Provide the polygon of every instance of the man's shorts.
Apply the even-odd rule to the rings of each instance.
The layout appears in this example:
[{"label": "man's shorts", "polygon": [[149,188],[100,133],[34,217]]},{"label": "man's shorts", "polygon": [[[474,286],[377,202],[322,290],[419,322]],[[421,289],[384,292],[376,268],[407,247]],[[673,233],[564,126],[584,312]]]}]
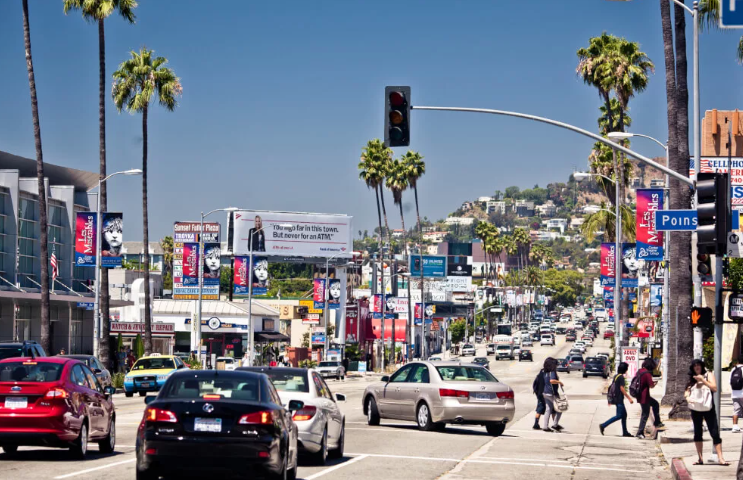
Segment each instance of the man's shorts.
[{"label": "man's shorts", "polygon": [[546,410],[546,403],[545,405],[544,397],[540,395],[541,396],[537,396],[537,402],[536,413],[541,415],[545,414]]},{"label": "man's shorts", "polygon": [[733,407],[733,414],[734,416],[743,417],[743,398],[734,398],[732,399]]}]

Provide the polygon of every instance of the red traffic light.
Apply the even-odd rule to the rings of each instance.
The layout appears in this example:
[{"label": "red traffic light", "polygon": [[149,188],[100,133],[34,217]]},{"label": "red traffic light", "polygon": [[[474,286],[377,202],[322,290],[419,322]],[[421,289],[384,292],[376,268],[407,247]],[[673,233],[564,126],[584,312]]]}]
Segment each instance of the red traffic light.
[{"label": "red traffic light", "polygon": [[404,105],[405,103],[405,97],[403,93],[399,91],[394,91],[389,94],[389,98],[390,104],[393,107],[400,107]]}]

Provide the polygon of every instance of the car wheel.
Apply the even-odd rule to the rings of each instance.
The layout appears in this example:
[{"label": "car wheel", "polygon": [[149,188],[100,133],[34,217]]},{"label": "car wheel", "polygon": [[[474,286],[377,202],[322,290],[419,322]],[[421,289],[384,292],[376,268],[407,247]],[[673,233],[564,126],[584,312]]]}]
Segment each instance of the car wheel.
[{"label": "car wheel", "polygon": [[109,454],[114,452],[115,446],[116,434],[115,419],[112,418],[110,422],[108,435],[103,439],[98,442],[100,452],[103,453]]},{"label": "car wheel", "polygon": [[369,397],[369,399],[367,402],[367,421],[368,425],[372,426],[376,426],[380,424],[380,417],[377,406],[376,402],[373,397]]},{"label": "car wheel", "polygon": [[2,448],[4,452],[5,453],[9,455],[15,454],[18,450],[18,446],[14,445],[6,445],[2,447]]},{"label": "car wheel", "polygon": [[88,428],[87,423],[83,423],[77,440],[73,444],[70,448],[70,452],[73,457],[77,459],[83,459],[87,453],[88,445]]},{"label": "car wheel", "polygon": [[418,407],[416,417],[417,423],[420,430],[429,431],[434,430],[434,424],[432,420],[430,411],[428,405],[423,401]]},{"label": "car wheel", "polygon": [[329,453],[330,458],[334,459],[338,459],[342,458],[344,453],[345,433],[345,424],[343,424],[341,428],[340,436],[338,442],[338,447]]},{"label": "car wheel", "polygon": [[133,397],[134,393],[132,392],[125,392],[125,396],[128,398],[129,398]]},{"label": "car wheel", "polygon": [[146,396],[147,392],[143,391],[139,391],[141,392],[138,392],[140,397],[142,397]]},{"label": "car wheel", "polygon": [[319,451],[311,455],[312,463],[318,466],[323,466],[326,464],[328,455],[327,440],[327,426],[323,433],[320,449]]},{"label": "car wheel", "polygon": [[488,433],[489,434],[496,437],[502,435],[505,430],[505,424],[497,423],[490,423],[486,425],[486,429]]}]

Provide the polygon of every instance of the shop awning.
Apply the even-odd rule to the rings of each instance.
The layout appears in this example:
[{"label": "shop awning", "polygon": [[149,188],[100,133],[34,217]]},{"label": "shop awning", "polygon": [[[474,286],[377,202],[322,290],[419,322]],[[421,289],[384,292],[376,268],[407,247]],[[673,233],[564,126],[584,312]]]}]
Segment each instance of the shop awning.
[{"label": "shop awning", "polygon": [[274,333],[254,332],[254,337],[255,341],[264,342],[286,342],[290,341],[290,337],[286,335],[279,333]]}]

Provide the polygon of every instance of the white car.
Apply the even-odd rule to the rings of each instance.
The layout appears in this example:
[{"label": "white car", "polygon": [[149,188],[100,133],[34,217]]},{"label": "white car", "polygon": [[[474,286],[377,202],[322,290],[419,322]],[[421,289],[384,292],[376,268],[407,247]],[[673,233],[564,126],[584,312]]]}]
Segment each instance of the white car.
[{"label": "white car", "polygon": [[239,365],[238,361],[232,357],[216,357],[216,369],[221,370],[232,371],[236,369]]},{"label": "white car", "polygon": [[540,344],[543,345],[549,345],[554,346],[555,344],[554,336],[552,334],[548,333],[546,334],[542,334],[540,340]]},{"label": "white car", "polygon": [[474,356],[476,355],[476,351],[474,346],[471,344],[464,344],[461,350],[461,356],[465,356],[469,355]]},{"label": "white car", "polygon": [[328,377],[334,377],[338,380],[341,380],[345,378],[345,369],[340,361],[321,361],[317,366],[316,370],[323,378]]},{"label": "white car", "polygon": [[586,349],[587,348],[585,343],[581,341],[582,342],[576,342],[573,347],[574,349],[578,349],[581,350],[582,353],[585,353]]},{"label": "white car", "polygon": [[593,346],[593,339],[589,336],[583,336],[581,340],[581,342],[585,343],[588,347]]},{"label": "white car", "polygon": [[533,343],[531,337],[525,337],[522,339],[521,346],[522,347],[529,347],[533,346]]},{"label": "white car", "polygon": [[576,330],[583,330],[583,324],[580,322],[576,322],[573,324],[573,328]]}]

